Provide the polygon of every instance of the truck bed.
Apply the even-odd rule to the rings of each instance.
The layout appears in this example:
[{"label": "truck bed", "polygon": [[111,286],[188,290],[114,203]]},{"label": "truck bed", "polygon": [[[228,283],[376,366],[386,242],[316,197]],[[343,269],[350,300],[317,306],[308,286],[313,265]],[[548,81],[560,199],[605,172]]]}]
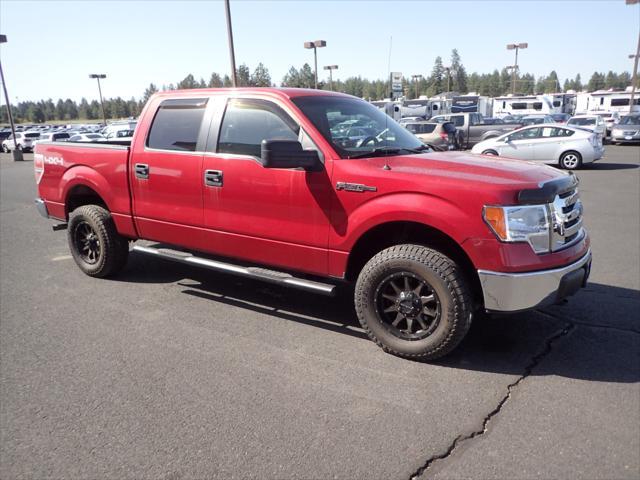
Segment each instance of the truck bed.
[{"label": "truck bed", "polygon": [[128,182],[128,172],[129,146],[111,142],[89,143],[61,142],[41,142],[36,145],[34,152],[34,169],[41,196],[45,201],[50,216],[63,221],[67,221],[69,205],[65,208],[66,200],[71,192],[81,189],[83,194],[88,196],[95,194],[102,198],[109,208],[119,229],[123,223],[123,232],[134,232],[131,214],[131,206]]}]

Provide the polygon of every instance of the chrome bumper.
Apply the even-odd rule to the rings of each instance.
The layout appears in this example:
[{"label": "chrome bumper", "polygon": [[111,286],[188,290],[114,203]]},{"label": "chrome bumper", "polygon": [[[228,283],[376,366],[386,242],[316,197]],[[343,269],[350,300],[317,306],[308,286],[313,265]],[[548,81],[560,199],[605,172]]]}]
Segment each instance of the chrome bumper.
[{"label": "chrome bumper", "polygon": [[48,211],[45,202],[40,198],[36,198],[35,200],[35,204],[38,211],[43,217],[48,219],[49,217]]},{"label": "chrome bumper", "polygon": [[479,277],[483,292],[485,310],[501,312],[513,312],[525,310],[554,303],[577,292],[581,287],[585,286],[590,272],[592,255],[590,249],[581,259],[569,265],[556,269],[524,273],[508,273],[478,270]]}]

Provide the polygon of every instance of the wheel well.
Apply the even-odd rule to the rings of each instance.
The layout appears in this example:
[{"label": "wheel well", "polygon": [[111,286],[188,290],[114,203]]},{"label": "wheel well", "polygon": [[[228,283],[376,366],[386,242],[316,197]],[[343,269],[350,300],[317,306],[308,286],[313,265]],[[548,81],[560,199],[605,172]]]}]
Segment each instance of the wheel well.
[{"label": "wheel well", "polygon": [[77,208],[84,205],[99,205],[108,210],[107,206],[103,199],[92,189],[85,185],[77,185],[70,190],[65,201],[65,209],[66,217],[68,218],[70,213]]},{"label": "wheel well", "polygon": [[475,301],[481,301],[481,286],[476,270],[468,256],[455,240],[439,230],[426,225],[414,222],[391,222],[374,227],[361,236],[353,247],[349,256],[345,278],[350,281],[355,281],[366,262],[379,252],[394,245],[409,243],[423,245],[435,249],[451,258],[461,269],[470,288]]},{"label": "wheel well", "polygon": [[578,151],[574,150],[566,150],[568,151],[564,151],[560,156],[559,159],[562,159],[563,156],[567,154],[572,153],[576,154],[580,159],[582,159],[582,155]]},{"label": "wheel well", "polygon": [[496,150],[492,149],[487,149],[482,152],[484,154],[490,153],[488,154],[490,154],[498,156],[498,152]]}]

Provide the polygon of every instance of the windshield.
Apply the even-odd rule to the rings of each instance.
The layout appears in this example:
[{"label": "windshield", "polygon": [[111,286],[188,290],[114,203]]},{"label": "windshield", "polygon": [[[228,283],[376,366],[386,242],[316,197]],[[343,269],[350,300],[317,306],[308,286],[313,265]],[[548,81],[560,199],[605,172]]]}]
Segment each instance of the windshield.
[{"label": "windshield", "polygon": [[390,154],[395,154],[399,150],[415,150],[423,148],[422,142],[379,109],[365,101],[356,98],[325,96],[294,97],[292,100],[309,119],[342,158],[349,158],[353,156],[364,156],[368,153],[376,153],[383,149]]},{"label": "windshield", "polygon": [[585,126],[595,125],[596,121],[595,118],[591,117],[592,118],[573,118],[569,120],[568,124],[574,125]]},{"label": "windshield", "polygon": [[640,125],[640,116],[625,116],[620,120],[619,124],[622,125]]}]

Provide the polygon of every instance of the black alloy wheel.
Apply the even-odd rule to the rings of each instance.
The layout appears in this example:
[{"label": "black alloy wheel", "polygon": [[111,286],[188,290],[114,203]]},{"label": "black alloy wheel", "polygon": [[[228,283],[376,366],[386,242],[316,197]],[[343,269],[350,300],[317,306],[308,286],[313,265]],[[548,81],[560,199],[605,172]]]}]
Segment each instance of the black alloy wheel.
[{"label": "black alloy wheel", "polygon": [[406,340],[420,340],[429,336],[438,326],[441,316],[441,305],[437,294],[431,286],[423,279],[410,272],[400,271],[390,275],[381,282],[376,290],[375,296],[376,300],[376,313],[383,324],[393,335]]},{"label": "black alloy wheel", "polygon": [[75,230],[73,236],[76,250],[83,261],[91,265],[95,264],[99,261],[102,254],[102,246],[99,237],[91,225],[88,222],[82,221],[75,226]]}]

